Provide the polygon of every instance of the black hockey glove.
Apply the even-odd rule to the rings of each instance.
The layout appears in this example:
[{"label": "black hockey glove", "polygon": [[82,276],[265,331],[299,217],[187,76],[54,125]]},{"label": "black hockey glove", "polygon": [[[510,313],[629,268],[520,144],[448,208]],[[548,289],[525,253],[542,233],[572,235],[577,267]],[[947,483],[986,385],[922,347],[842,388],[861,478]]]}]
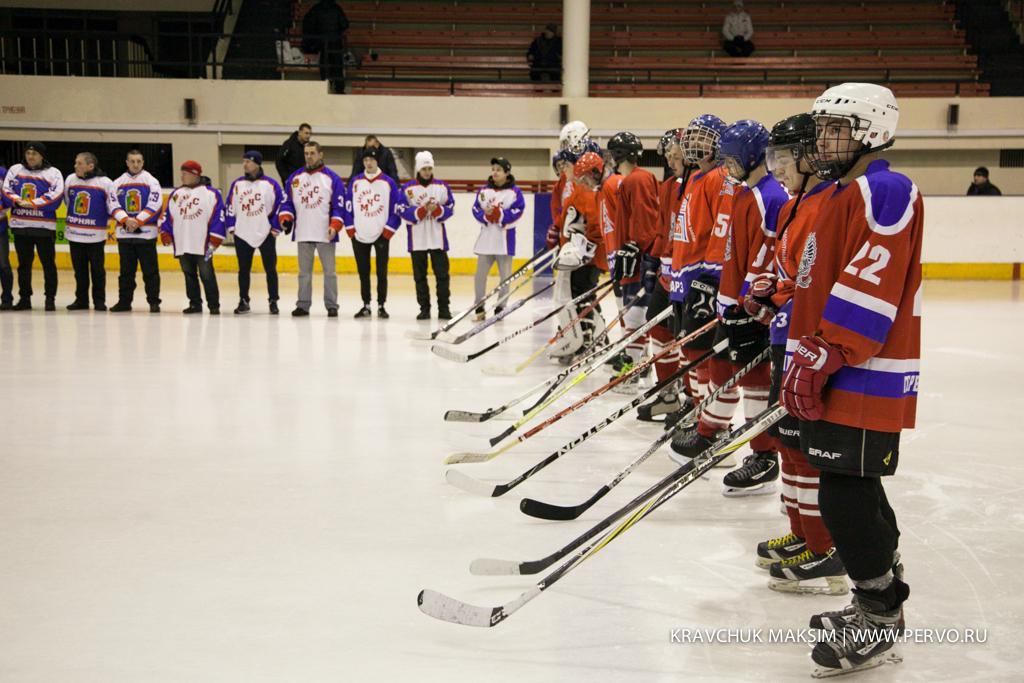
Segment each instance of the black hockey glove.
[{"label": "black hockey glove", "polygon": [[658,279],[661,267],[660,259],[644,253],[641,258],[641,284],[646,292],[653,293],[658,285]]},{"label": "black hockey glove", "polygon": [[732,363],[743,364],[748,363],[767,347],[769,343],[768,329],[749,315],[742,307],[734,305],[726,309],[722,317],[720,324],[728,341],[727,357]]},{"label": "black hockey glove", "polygon": [[635,274],[640,254],[639,248],[635,242],[629,242],[616,252],[615,267],[613,278],[616,282],[620,282],[624,279],[632,278]]},{"label": "black hockey glove", "polygon": [[289,218],[285,218],[280,221],[281,228],[285,235],[289,235],[294,227],[294,220]]},{"label": "black hockey glove", "polygon": [[709,275],[702,275],[691,282],[690,287],[684,300],[686,317],[696,321],[707,320],[715,316],[718,287],[718,279]]}]

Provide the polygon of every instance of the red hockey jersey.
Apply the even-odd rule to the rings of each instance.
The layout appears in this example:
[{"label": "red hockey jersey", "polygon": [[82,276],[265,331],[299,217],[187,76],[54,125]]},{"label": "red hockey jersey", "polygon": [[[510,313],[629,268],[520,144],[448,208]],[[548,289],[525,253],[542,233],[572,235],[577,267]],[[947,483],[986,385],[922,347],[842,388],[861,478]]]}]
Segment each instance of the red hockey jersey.
[{"label": "red hockey jersey", "polygon": [[824,200],[806,241],[795,280],[792,319],[786,353],[790,355],[802,336],[818,334],[841,353],[847,364],[830,377],[825,389],[823,419],[838,424],[893,433],[915,425],[919,373],[921,285],[921,251],[923,227],[923,202],[915,185],[906,176],[890,171],[886,160],[876,160],[870,164],[866,173],[844,187],[838,187]]},{"label": "red hockey jersey", "polygon": [[[705,172],[692,175],[684,191],[677,214],[672,241],[672,286],[670,293],[672,300],[679,301],[685,298],[691,282],[708,270],[707,255],[713,232],[720,231],[722,241],[726,234],[731,207],[732,185],[727,182],[725,169],[719,166]],[[709,270],[716,274],[720,270],[721,256],[725,249],[721,248],[717,252],[717,263]],[[728,198],[728,202],[723,206],[723,198]]]}]

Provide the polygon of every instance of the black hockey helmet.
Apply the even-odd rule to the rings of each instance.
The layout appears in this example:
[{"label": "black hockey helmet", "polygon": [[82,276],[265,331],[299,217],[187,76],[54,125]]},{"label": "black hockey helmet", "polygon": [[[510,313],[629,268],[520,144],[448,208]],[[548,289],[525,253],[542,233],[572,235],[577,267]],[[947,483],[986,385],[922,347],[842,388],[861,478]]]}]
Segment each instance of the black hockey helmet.
[{"label": "black hockey helmet", "polygon": [[770,132],[768,149],[766,151],[766,165],[769,171],[774,173],[775,169],[783,158],[790,159],[797,162],[814,152],[816,145],[816,125],[813,117],[807,113],[801,113],[782,120],[776,123]]},{"label": "black hockey helmet", "polygon": [[623,161],[628,161],[635,164],[643,151],[643,146],[641,140],[634,133],[628,132],[620,132],[613,136],[607,143],[606,148],[610,154],[614,163],[617,165]]},{"label": "black hockey helmet", "polygon": [[664,156],[671,146],[675,144],[680,144],[682,134],[684,129],[678,128],[674,128],[665,132],[660,139],[656,151],[659,156]]}]

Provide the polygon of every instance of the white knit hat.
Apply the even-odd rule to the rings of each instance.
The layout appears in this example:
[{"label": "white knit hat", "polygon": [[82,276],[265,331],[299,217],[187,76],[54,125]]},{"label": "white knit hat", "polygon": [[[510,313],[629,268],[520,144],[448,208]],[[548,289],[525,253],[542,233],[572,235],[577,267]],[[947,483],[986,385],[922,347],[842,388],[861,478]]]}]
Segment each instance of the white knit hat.
[{"label": "white knit hat", "polygon": [[427,151],[420,151],[415,156],[415,168],[414,172],[417,173],[424,167],[434,167],[434,160],[431,152]]}]

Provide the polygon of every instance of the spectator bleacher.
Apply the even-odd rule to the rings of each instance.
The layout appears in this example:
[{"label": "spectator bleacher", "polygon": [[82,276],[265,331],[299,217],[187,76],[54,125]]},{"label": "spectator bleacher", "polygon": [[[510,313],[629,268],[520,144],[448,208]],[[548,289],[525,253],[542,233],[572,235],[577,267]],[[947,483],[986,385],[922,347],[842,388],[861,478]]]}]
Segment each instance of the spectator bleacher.
[{"label": "spectator bleacher", "polygon": [[[804,0],[748,0],[746,7],[754,22],[757,51],[752,58],[727,58],[721,49],[720,26],[729,3],[688,1],[594,2],[591,7],[591,96],[803,96],[845,79],[888,83],[900,96],[988,95],[988,85],[979,81],[977,57],[970,53],[964,32],[957,27],[952,3],[911,0],[865,0],[853,5]],[[558,85],[530,83],[525,54],[528,45],[547,22],[561,23],[561,0],[543,0],[502,5],[451,0],[382,1],[378,0],[348,0],[342,4],[352,24],[348,34],[348,46],[363,57],[361,65],[348,71],[354,93],[548,96],[561,94]],[[293,4],[297,27],[312,1],[298,0]]]}]

